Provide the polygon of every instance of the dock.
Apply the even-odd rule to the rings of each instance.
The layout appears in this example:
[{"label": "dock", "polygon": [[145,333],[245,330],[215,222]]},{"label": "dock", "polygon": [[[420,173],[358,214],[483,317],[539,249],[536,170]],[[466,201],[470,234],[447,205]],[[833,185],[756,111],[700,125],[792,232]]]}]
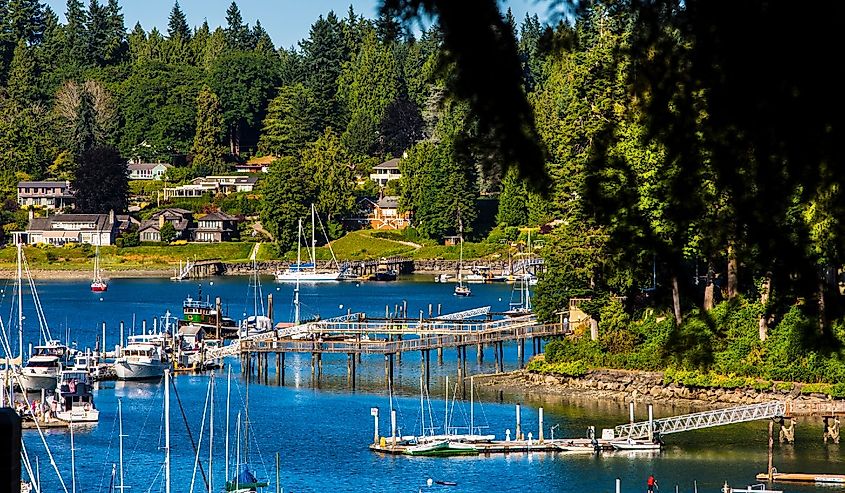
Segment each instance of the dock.
[{"label": "dock", "polygon": [[[607,440],[598,440],[596,444],[587,438],[577,439],[531,440],[516,440],[512,441],[496,440],[489,442],[473,443],[474,447],[478,449],[478,455],[487,455],[521,453],[570,453],[574,454],[595,453],[599,450],[610,451],[614,449]],[[410,445],[399,443],[393,444],[391,437],[387,437],[377,444],[370,444],[369,449],[373,452],[388,455],[405,455]],[[583,451],[570,450],[575,448],[582,448]]]},{"label": "dock", "polygon": [[306,323],[242,339],[233,344],[209,351],[206,355],[206,361],[232,356],[240,356],[246,375],[256,375],[259,381],[269,382],[269,355],[276,355],[276,381],[277,385],[285,385],[285,355],[289,353],[311,354],[312,378],[318,383],[322,375],[322,355],[327,354],[347,354],[347,372],[349,386],[355,389],[357,369],[363,355],[374,355],[384,358],[385,385],[392,388],[394,367],[406,353],[419,352],[421,356],[421,371],[426,386],[430,385],[431,351],[436,352],[438,363],[442,364],[444,350],[457,351],[457,381],[462,384],[467,375],[467,348],[473,348],[478,362],[482,362],[487,348],[492,349],[496,372],[504,371],[504,343],[515,342],[517,346],[517,363],[519,368],[524,367],[526,356],[525,342],[531,342],[533,355],[542,352],[542,338],[570,335],[569,326],[559,323],[547,324],[539,323],[533,314],[511,317],[492,312],[488,306],[459,312],[426,317],[421,313],[419,318],[399,317],[371,317],[363,313],[351,313],[338,317]]},{"label": "dock", "polygon": [[34,420],[27,419],[21,420],[22,429],[38,429],[39,427],[42,429],[47,429],[68,428],[70,423],[55,418],[48,421],[38,420],[37,426]]},{"label": "dock", "polygon": [[[839,474],[823,474],[801,473],[789,473],[773,472],[771,480],[775,482],[811,483],[828,484],[845,484],[845,475]],[[756,474],[757,481],[769,481],[769,475],[765,473]]]}]

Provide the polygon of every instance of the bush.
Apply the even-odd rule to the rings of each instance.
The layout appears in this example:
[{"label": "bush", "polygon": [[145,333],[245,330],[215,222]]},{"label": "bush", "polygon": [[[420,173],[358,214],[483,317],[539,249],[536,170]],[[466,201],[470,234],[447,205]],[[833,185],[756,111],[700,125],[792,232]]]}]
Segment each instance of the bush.
[{"label": "bush", "polygon": [[542,359],[534,359],[525,367],[529,371],[542,374],[546,374],[569,377],[580,377],[586,374],[589,369],[586,363],[580,360],[571,362],[550,363]]}]

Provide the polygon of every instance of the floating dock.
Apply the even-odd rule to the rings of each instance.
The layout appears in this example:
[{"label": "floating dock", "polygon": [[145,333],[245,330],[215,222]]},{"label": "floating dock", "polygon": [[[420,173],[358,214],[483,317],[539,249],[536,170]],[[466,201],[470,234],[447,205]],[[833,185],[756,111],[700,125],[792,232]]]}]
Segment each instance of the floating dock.
[{"label": "floating dock", "polygon": [[[514,440],[510,441],[500,440],[494,440],[489,442],[471,443],[478,451],[479,455],[485,455],[519,453],[594,453],[598,450],[605,451],[610,451],[614,450],[609,440],[597,440],[595,444],[588,437],[578,439],[528,440]],[[405,455],[411,445],[397,441],[394,445],[391,437],[383,437],[378,444],[370,444],[369,449],[374,452],[391,455]]]},{"label": "floating dock", "polygon": [[[771,479],[775,482],[813,483],[826,484],[845,484],[845,475],[839,474],[823,474],[801,473],[788,473],[774,472]],[[770,476],[766,473],[761,473],[756,475],[757,481],[768,481]]]},{"label": "floating dock", "polygon": [[39,420],[36,427],[36,422],[32,420],[21,420],[22,429],[38,429],[39,427],[42,429],[69,428],[69,423],[58,419],[52,419],[48,421]]}]

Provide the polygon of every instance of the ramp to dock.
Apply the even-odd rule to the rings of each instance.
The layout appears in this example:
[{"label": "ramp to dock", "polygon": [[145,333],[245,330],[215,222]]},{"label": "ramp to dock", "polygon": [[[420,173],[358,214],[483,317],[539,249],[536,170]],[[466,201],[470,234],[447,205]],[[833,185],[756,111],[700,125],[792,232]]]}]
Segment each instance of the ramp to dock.
[{"label": "ramp to dock", "polygon": [[629,437],[633,439],[644,439],[649,437],[650,424],[653,424],[653,431],[662,435],[753,421],[783,417],[786,412],[786,404],[780,400],[757,404],[740,406],[658,419],[654,419],[652,423],[647,421],[621,425],[615,427],[615,436],[620,437]]}]

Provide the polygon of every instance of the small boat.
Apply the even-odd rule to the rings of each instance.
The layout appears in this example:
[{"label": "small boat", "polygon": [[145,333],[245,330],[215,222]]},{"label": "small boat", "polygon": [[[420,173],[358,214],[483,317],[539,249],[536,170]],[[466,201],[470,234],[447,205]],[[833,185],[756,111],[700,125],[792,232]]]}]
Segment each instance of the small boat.
[{"label": "small boat", "polygon": [[661,444],[648,441],[633,440],[629,438],[627,440],[611,441],[610,444],[615,450],[622,451],[659,451],[661,448]]},{"label": "small boat", "polygon": [[115,362],[115,370],[118,380],[158,379],[164,377],[164,370],[170,367],[163,359],[162,348],[153,344],[141,343],[131,343],[121,351],[121,355]]},{"label": "small boat", "polygon": [[471,296],[472,292],[469,286],[464,285],[459,283],[459,284],[455,286],[454,293],[456,296],[460,296],[465,297]]},{"label": "small boat", "polygon": [[446,486],[457,486],[458,482],[439,480],[435,480],[434,483],[439,485]]},{"label": "small boat", "polygon": [[93,395],[91,391],[91,378],[87,371],[69,370],[61,372],[61,379],[57,391],[57,402],[56,417],[66,422],[97,422],[99,418],[99,413],[94,404]]},{"label": "small boat", "polygon": [[443,283],[452,281],[452,280],[456,277],[451,274],[445,273],[443,273],[436,276],[435,277],[435,282],[438,282]]},{"label": "small boat", "polygon": [[268,486],[268,482],[259,481],[250,470],[248,464],[240,464],[238,473],[234,479],[226,482],[225,491],[231,493],[240,493],[255,492],[259,488],[264,488]]},{"label": "small boat", "polygon": [[106,281],[102,278],[100,270],[99,253],[99,245],[98,243],[95,249],[94,266],[94,276],[90,288],[92,292],[103,292],[107,291],[108,285]]},{"label": "small boat", "polygon": [[440,441],[433,441],[421,443],[409,447],[403,452],[407,455],[414,456],[426,456],[445,457],[452,456],[475,455],[479,453],[478,448],[468,443],[454,442],[446,440]]},{"label": "small boat", "polygon": [[397,280],[398,276],[398,271],[394,269],[389,268],[385,265],[379,265],[376,272],[370,276],[370,280],[377,281],[393,281]]},{"label": "small boat", "polygon": [[455,287],[454,291],[454,295],[457,296],[467,297],[471,295],[471,290],[469,286],[464,284],[463,281],[464,278],[462,274],[463,248],[463,237],[461,231],[460,246],[460,254],[458,268],[458,276],[457,274],[458,283]]},{"label": "small boat", "polygon": [[331,252],[336,269],[329,271],[318,271],[316,265],[316,243],[315,234],[316,224],[319,220],[316,214],[315,206],[312,204],[311,209],[312,229],[311,233],[312,239],[310,250],[307,250],[310,257],[309,262],[303,263],[301,259],[301,248],[303,233],[302,223],[301,219],[299,220],[297,253],[297,262],[290,265],[285,271],[276,271],[274,274],[276,280],[283,282],[329,282],[341,280],[342,273],[329,243],[327,243]]},{"label": "small boat", "polygon": [[241,326],[238,332],[239,338],[244,338],[268,332],[273,330],[273,325],[271,320],[269,317],[261,315],[253,315],[248,317],[241,322]]}]

